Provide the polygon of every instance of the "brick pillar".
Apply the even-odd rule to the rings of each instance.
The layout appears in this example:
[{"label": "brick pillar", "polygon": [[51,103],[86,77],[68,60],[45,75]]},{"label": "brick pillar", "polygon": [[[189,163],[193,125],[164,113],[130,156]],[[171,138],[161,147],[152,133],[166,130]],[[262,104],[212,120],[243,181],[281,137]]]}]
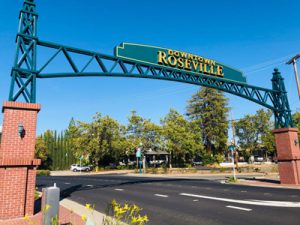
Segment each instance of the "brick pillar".
[{"label": "brick pillar", "polygon": [[[2,112],[4,113],[2,131],[2,138],[0,148],[0,220],[22,217],[26,214],[33,215],[34,205],[34,192],[36,180],[36,167],[41,164],[39,159],[34,159],[34,153],[36,137],[36,126],[37,114],[40,109],[40,105],[38,104],[14,102],[4,102]],[[23,137],[19,136],[18,127],[22,123],[25,131]]]},{"label": "brick pillar", "polygon": [[282,184],[289,184],[300,185],[300,152],[298,140],[298,128],[283,128],[274,130],[272,131],[275,135],[276,148],[277,152],[280,180]]}]

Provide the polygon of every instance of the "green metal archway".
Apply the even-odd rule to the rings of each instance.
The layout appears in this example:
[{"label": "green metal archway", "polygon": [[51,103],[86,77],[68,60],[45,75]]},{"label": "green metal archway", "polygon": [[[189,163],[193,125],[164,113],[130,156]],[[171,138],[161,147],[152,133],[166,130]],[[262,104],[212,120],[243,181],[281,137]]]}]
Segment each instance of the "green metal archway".
[{"label": "green metal archway", "polygon": [[[16,42],[17,46],[15,61],[11,73],[12,78],[9,96],[9,101],[18,101],[22,96],[26,102],[36,103],[36,78],[44,79],[49,78],[72,77],[104,76],[115,77],[126,77],[145,78],[166,80],[194,84],[212,88],[236,95],[254,102],[270,109],[274,112],[276,128],[293,127],[293,123],[284,82],[280,72],[275,68],[272,80],[272,89],[268,89],[251,85],[241,82],[233,81],[203,74],[195,74],[191,72],[178,70],[148,63],[143,63],[115,56],[111,56],[95,52],[79,49],[45,41],[39,39],[37,35],[37,21],[38,17],[34,0],[25,0],[19,17],[20,21]],[[58,55],[63,56],[66,62],[70,67],[72,71],[70,72],[63,71],[58,73],[50,73],[45,72],[50,63],[54,60],[58,58]],[[54,50],[53,55],[49,57],[43,65],[37,66],[37,53],[39,48],[45,48]],[[76,54],[86,58],[86,63],[80,67],[72,57],[72,54]],[[87,68],[93,60],[97,62],[97,68],[96,72],[88,72]]]}]

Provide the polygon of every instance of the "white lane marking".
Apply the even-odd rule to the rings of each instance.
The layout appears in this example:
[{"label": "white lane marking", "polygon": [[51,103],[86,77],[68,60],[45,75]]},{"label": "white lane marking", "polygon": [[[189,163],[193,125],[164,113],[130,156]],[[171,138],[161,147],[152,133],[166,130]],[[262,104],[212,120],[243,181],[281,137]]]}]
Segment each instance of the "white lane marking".
[{"label": "white lane marking", "polygon": [[115,189],[113,190],[120,191],[124,191],[124,189]]},{"label": "white lane marking", "polygon": [[197,202],[200,201],[196,199],[192,201]]},{"label": "white lane marking", "polygon": [[94,187],[94,185],[85,185],[88,187]]},{"label": "white lane marking", "polygon": [[154,193],[155,196],[167,198],[169,196],[167,195],[155,194]]},{"label": "white lane marking", "polygon": [[228,208],[239,209],[239,210],[248,211],[252,211],[252,209],[239,207],[233,206],[227,205],[229,206],[225,206]]},{"label": "white lane marking", "polygon": [[248,191],[241,191],[242,193],[246,193]]},{"label": "white lane marking", "polygon": [[71,184],[67,182],[63,184],[70,185],[68,184]]},{"label": "white lane marking", "polygon": [[280,207],[287,207],[300,208],[300,202],[290,202],[276,201],[272,201],[254,200],[240,200],[224,198],[221,198],[209,196],[199,195],[184,193],[180,193],[179,195],[197,198],[202,198],[207,199],[220,201],[237,203],[251,205],[267,206]]}]

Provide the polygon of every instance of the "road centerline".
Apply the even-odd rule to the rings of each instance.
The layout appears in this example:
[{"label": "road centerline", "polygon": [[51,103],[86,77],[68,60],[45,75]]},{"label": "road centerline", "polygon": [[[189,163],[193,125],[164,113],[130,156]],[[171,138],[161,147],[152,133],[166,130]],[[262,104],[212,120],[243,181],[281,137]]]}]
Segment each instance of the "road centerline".
[{"label": "road centerline", "polygon": [[120,191],[124,191],[124,189],[121,189],[117,188],[113,190]]},{"label": "road centerline", "polygon": [[238,207],[229,205],[225,207],[235,209],[246,211],[251,211],[253,210],[248,208]]},{"label": "road centerline", "polygon": [[166,195],[158,194],[153,194],[158,197],[168,198],[170,196]]},{"label": "road centerline", "polygon": [[264,206],[282,207],[293,208],[300,208],[300,202],[293,202],[275,201],[256,200],[241,200],[225,198],[222,198],[210,196],[200,195],[185,193],[179,193],[179,195],[184,196],[186,196],[196,198],[200,198],[214,200],[219,201],[236,203],[243,204],[251,205]]}]

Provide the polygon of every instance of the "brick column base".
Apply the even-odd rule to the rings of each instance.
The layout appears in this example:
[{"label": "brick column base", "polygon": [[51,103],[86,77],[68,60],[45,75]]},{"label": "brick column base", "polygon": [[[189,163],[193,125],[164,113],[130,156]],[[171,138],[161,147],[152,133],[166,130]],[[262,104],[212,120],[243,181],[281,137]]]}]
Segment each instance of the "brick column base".
[{"label": "brick column base", "polygon": [[298,135],[298,128],[283,128],[274,130],[272,131],[275,135],[276,148],[277,152],[279,172],[281,184],[289,184],[300,185],[300,153]]},{"label": "brick column base", "polygon": [[[40,109],[40,105],[38,104],[11,102],[4,102],[2,111],[4,114],[3,120],[2,137],[0,148],[0,220],[16,218],[26,216],[24,214],[33,215],[34,211],[34,193],[36,181],[36,167],[41,164],[39,159],[34,159],[34,155],[36,136],[36,124],[37,114]],[[18,127],[22,124],[24,128],[23,136],[19,134]]]}]

